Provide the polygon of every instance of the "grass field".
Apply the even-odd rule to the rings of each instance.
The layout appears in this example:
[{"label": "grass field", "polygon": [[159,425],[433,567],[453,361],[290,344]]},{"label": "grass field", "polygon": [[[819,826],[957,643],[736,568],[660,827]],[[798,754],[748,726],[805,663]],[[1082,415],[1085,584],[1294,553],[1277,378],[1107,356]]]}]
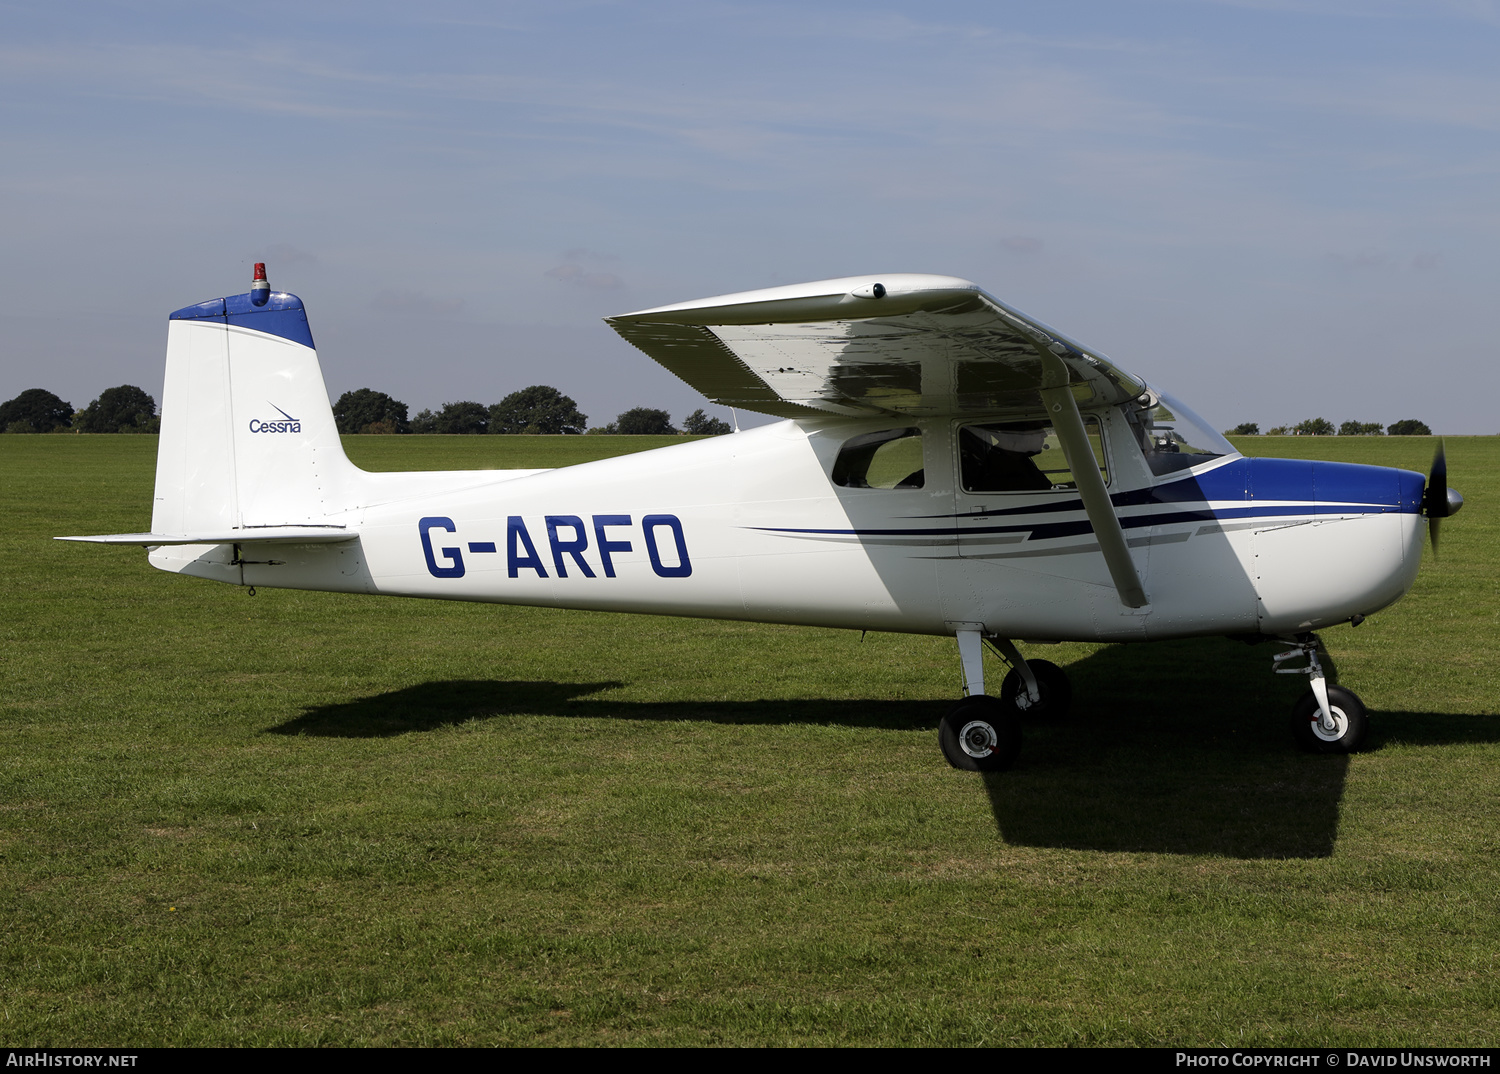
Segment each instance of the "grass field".
[{"label": "grass field", "polygon": [[[1216,641],[1043,649],[1073,675],[1077,715],[1065,725],[1030,731],[1018,769],[991,779],[948,769],[937,750],[935,721],[960,688],[954,644],[942,639],[266,590],[259,594],[151,570],[140,550],[59,544],[52,535],[148,529],[155,437],[0,436],[4,658],[0,670],[0,1042],[6,1045],[717,1044],[1490,1045],[1500,1044],[1500,660],[1500,438],[1449,438],[1450,483],[1468,498],[1407,599],[1363,624],[1325,633],[1342,678],[1372,709],[1372,748],[1351,758],[1303,756],[1290,745],[1286,715],[1304,680],[1270,675],[1270,647]],[[554,465],[652,445],[650,438],[351,437],[350,457],[370,469]],[[1243,450],[1427,468],[1433,443],[1422,438],[1246,438]]]}]

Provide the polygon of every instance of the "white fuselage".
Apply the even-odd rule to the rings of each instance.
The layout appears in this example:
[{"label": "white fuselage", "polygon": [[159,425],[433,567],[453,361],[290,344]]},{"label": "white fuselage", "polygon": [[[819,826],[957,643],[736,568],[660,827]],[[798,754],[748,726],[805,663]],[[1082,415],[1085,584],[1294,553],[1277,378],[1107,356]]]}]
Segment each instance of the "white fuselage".
[{"label": "white fuselage", "polygon": [[360,474],[357,505],[325,520],[346,527],[355,538],[339,543],[250,545],[177,545],[152,550],[158,567],[240,584],[938,634],[972,623],[1000,636],[1046,640],[1142,640],[1209,634],[1281,634],[1311,630],[1383,608],[1411,586],[1421,549],[1420,515],[1389,504],[1317,500],[1312,463],[1304,483],[1276,460],[1248,460],[1234,454],[1164,478],[1151,474],[1117,410],[1100,411],[1110,486],[1151,604],[1141,610],[1123,607],[1075,493],[1067,491],[970,493],[960,486],[953,420],[920,421],[925,479],[922,488],[843,488],[829,478],[840,444],[892,422],[832,417],[800,420],[556,470],[452,474]]}]

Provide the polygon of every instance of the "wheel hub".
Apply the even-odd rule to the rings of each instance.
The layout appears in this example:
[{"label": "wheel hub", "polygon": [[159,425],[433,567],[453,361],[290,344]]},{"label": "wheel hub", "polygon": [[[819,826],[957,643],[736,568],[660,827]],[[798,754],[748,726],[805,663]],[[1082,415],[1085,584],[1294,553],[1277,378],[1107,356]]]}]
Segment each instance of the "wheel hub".
[{"label": "wheel hub", "polygon": [[967,755],[976,758],[984,758],[994,752],[999,742],[999,736],[993,725],[986,721],[974,720],[964,725],[958,736],[961,747]]},{"label": "wheel hub", "polygon": [[1338,707],[1330,705],[1331,726],[1325,723],[1320,713],[1315,713],[1311,722],[1312,729],[1315,736],[1324,741],[1335,742],[1341,739],[1349,729],[1349,721],[1347,715]]}]

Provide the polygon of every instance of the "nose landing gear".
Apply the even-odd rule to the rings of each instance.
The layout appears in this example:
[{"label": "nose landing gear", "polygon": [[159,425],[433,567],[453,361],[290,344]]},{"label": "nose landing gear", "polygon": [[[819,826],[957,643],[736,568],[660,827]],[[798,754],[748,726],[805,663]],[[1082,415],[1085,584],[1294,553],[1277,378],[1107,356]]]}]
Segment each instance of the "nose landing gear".
[{"label": "nose landing gear", "polygon": [[[1273,672],[1280,674],[1305,674],[1309,676],[1310,690],[1294,705],[1290,728],[1299,746],[1306,751],[1329,754],[1348,754],[1356,751],[1364,741],[1368,726],[1366,710],[1359,698],[1350,690],[1327,683],[1318,654],[1321,642],[1315,634],[1297,635],[1295,647],[1273,657]],[[1308,660],[1305,667],[1283,667],[1284,662],[1300,658]]]}]

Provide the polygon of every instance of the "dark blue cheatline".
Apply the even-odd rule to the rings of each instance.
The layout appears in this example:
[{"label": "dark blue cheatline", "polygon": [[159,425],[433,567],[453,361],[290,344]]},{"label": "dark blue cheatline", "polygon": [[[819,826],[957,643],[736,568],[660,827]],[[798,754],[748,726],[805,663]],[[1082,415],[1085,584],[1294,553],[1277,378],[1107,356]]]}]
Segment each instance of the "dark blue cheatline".
[{"label": "dark blue cheatline", "polygon": [[[1288,517],[1300,515],[1419,514],[1424,483],[1423,475],[1410,471],[1354,464],[1275,459],[1240,459],[1199,474],[1149,487],[1111,494],[1115,509],[1161,505],[1202,505],[1169,512],[1120,514],[1121,527],[1126,530],[1177,523]],[[1093,533],[1093,528],[1086,518],[1055,522],[1021,521],[1022,517],[1084,511],[1081,498],[1069,497],[1054,502],[931,517],[953,519],[1016,517],[1015,524],[989,526],[838,529],[751,527],[756,530],[775,533],[857,537],[896,536],[934,538],[1027,532],[1034,541]],[[1211,508],[1209,501],[1243,501],[1247,506]],[[1255,504],[1255,500],[1283,502]]]}]

